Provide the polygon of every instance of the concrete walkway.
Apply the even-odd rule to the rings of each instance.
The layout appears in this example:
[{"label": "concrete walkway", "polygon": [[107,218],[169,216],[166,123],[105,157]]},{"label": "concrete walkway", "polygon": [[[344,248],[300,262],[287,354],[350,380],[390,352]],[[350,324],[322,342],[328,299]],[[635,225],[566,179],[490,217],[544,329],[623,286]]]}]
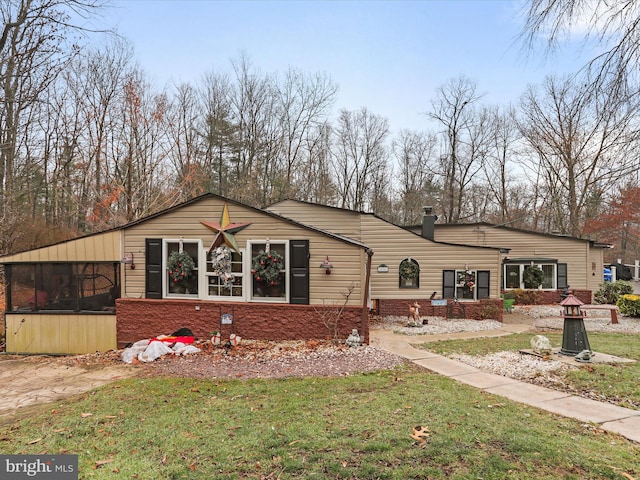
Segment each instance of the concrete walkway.
[{"label": "concrete walkway", "polygon": [[486,372],[460,362],[417,348],[411,345],[448,339],[491,337],[501,336],[529,331],[530,326],[511,324],[498,330],[452,334],[408,336],[394,333],[389,330],[370,330],[370,344],[377,347],[408,359],[429,370],[490,393],[504,397],[513,401],[531,406],[583,422],[596,424],[603,430],[621,435],[632,441],[640,442],[640,411],[629,409],[576,396],[502,376]]}]

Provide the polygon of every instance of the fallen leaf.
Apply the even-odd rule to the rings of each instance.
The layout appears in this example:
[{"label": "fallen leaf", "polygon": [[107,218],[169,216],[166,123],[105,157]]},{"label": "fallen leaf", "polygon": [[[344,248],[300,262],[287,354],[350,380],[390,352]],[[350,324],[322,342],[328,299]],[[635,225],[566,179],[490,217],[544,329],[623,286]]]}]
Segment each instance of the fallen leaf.
[{"label": "fallen leaf", "polygon": [[413,433],[410,437],[417,441],[421,444],[424,445],[430,435],[430,431],[428,427],[422,426],[417,426],[413,429]]},{"label": "fallen leaf", "polygon": [[35,444],[43,440],[43,438],[39,438],[28,442],[28,443],[26,444],[31,445]]},{"label": "fallen leaf", "polygon": [[93,414],[91,413],[82,413],[81,416],[81,418],[87,418],[93,416]]},{"label": "fallen leaf", "polygon": [[96,461],[94,467],[96,469],[97,469],[105,465],[113,462],[113,459],[106,459],[108,460],[104,460]]}]

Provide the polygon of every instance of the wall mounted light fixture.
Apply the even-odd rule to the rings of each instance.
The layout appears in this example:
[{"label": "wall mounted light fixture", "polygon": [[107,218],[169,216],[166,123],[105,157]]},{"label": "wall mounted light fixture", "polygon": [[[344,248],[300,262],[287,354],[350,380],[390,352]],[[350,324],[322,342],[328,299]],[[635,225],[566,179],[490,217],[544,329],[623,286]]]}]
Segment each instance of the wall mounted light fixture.
[{"label": "wall mounted light fixture", "polygon": [[325,273],[328,275],[331,274],[331,269],[332,271],[333,266],[329,260],[329,258],[330,257],[326,256],[326,259],[321,263],[320,268],[325,269]]},{"label": "wall mounted light fixture", "polygon": [[135,269],[134,256],[135,255],[131,252],[125,252],[125,253],[121,261],[121,263],[125,264],[126,265],[130,265],[130,269]]}]

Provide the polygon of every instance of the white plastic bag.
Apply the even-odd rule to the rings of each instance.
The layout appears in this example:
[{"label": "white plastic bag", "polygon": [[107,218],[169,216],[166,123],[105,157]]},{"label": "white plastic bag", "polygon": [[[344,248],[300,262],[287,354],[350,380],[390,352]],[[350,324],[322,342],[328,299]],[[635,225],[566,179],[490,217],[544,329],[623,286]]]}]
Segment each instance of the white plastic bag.
[{"label": "white plastic bag", "polygon": [[123,362],[131,364],[135,358],[146,349],[149,344],[149,339],[146,340],[142,340],[135,342],[132,346],[125,349],[123,351],[121,354],[121,358]]},{"label": "white plastic bag", "polygon": [[202,350],[192,345],[186,345],[181,343],[177,343],[173,348],[176,355],[183,355],[183,356],[200,352]]},{"label": "white plastic bag", "polygon": [[160,341],[154,341],[149,344],[145,350],[138,355],[138,359],[142,362],[151,362],[164,355],[174,353],[172,349]]}]

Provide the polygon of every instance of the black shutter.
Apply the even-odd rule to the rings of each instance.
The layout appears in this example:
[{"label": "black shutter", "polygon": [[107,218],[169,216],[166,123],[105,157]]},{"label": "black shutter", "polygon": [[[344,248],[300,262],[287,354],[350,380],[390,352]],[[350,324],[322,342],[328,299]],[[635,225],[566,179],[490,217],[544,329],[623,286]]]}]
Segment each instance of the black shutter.
[{"label": "black shutter", "polygon": [[477,273],[477,299],[490,298],[490,271],[486,271],[479,270]]},{"label": "black shutter", "polygon": [[443,270],[443,298],[447,299],[451,298],[455,298],[455,270]]},{"label": "black shutter", "polygon": [[569,287],[568,282],[567,263],[557,263],[557,289],[565,289]]},{"label": "black shutter", "polygon": [[290,278],[290,304],[309,304],[309,240],[290,240],[289,246]]},{"label": "black shutter", "polygon": [[163,280],[162,259],[162,239],[145,239],[145,259],[146,267],[145,294],[146,298],[158,299],[162,298],[162,284]]}]

